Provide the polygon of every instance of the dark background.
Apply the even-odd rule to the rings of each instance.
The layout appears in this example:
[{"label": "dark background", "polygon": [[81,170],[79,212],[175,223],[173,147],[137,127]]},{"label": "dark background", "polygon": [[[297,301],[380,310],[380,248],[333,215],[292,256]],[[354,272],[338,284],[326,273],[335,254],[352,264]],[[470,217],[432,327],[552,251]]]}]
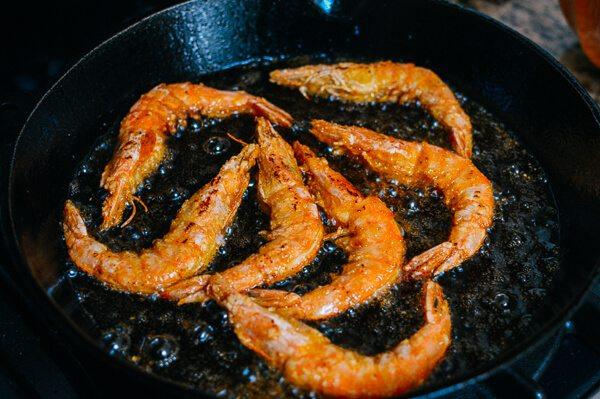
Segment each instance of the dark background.
[{"label": "dark background", "polygon": [[111,36],[139,19],[178,2],[161,0],[139,1],[63,1],[34,3],[23,1],[12,2],[9,9],[3,6],[0,18],[0,103],[16,101],[18,106],[28,108],[71,66],[83,55]]}]

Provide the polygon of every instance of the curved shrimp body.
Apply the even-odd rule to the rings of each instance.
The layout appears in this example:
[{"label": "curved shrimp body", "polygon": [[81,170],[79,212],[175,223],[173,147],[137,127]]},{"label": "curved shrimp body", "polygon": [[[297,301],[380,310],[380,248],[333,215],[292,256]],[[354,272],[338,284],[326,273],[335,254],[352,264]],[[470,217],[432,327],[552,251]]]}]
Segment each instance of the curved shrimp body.
[{"label": "curved shrimp body", "polygon": [[202,116],[220,118],[239,113],[247,113],[268,118],[275,123],[285,126],[291,126],[291,116],[262,98],[253,96],[242,91],[221,91],[200,84],[184,83],[176,84],[161,84],[142,96],[133,106],[121,124],[117,148],[112,158],[105,168],[100,183],[109,193],[103,205],[102,213],[103,221],[100,229],[107,229],[120,223],[126,205],[132,203],[133,196],[138,187],[158,166],[165,156],[167,150],[166,141],[168,134],[174,132],[177,127],[185,124],[187,116],[198,117]]},{"label": "curved shrimp body", "polygon": [[318,331],[297,320],[263,308],[248,297],[237,293],[230,294],[221,286],[212,286],[222,290],[216,296],[227,309],[236,334],[244,345],[257,353],[269,363],[280,370],[290,383],[305,389],[317,391],[327,396],[348,398],[387,397],[399,395],[421,384],[429,375],[444,356],[451,340],[451,318],[448,304],[439,285],[429,280],[423,286],[425,323],[416,333],[388,351],[374,356],[366,356],[335,345]]},{"label": "curved shrimp body", "polygon": [[456,152],[462,156],[470,158],[472,151],[472,130],[471,121],[448,86],[433,71],[410,64],[404,64],[386,61],[368,64],[344,63],[329,65],[309,65],[292,69],[275,70],[269,74],[272,82],[281,85],[300,89],[303,95],[329,97],[352,102],[397,102],[402,103],[417,100],[448,130],[451,143]]},{"label": "curved shrimp body", "polygon": [[[242,292],[263,284],[271,284],[296,273],[314,259],[322,242],[324,230],[315,202],[305,185],[291,147],[273,128],[266,119],[259,118],[257,124],[257,135],[260,149],[258,159],[259,170],[258,179],[258,191],[260,200],[270,209],[271,224],[267,242],[255,253],[237,265],[219,273],[219,278],[226,280],[235,291]],[[180,299],[180,303],[197,302],[208,298],[202,289],[211,283],[214,277],[198,276],[191,281],[178,284],[168,289],[165,296],[174,299]]]},{"label": "curved shrimp body", "polygon": [[452,227],[448,241],[441,244],[412,259],[404,268],[416,277],[425,277],[446,271],[458,265],[476,253],[481,246],[487,234],[487,229],[492,225],[494,204],[492,184],[468,159],[456,155],[449,151],[426,143],[410,142],[398,139],[363,128],[351,126],[343,126],[319,120],[312,121],[311,133],[321,141],[333,146],[336,151],[346,152],[359,158],[374,171],[407,186],[433,186],[443,192],[446,205],[453,213]]},{"label": "curved shrimp body", "polygon": [[183,204],[172,224],[168,233],[161,239],[156,240],[151,247],[138,254],[130,251],[114,252],[88,234],[83,218],[71,200],[65,203],[63,228],[69,255],[78,267],[118,290],[144,294],[156,293],[177,281],[191,276],[207,267],[224,239],[225,230],[232,221],[240,204],[249,181],[250,171],[256,160],[258,149],[256,145],[248,145],[238,155],[231,158],[221,169],[218,175]]},{"label": "curved shrimp body", "polygon": [[329,168],[326,160],[318,157],[307,147],[295,142],[294,147],[296,156],[307,176],[309,186],[326,212],[345,232],[337,242],[348,255],[348,263],[344,265],[342,274],[333,278],[330,284],[322,286],[302,296],[283,291],[271,290],[255,290],[250,293],[263,305],[280,308],[280,313],[297,318],[314,320],[333,317],[368,300],[388,287],[398,279],[404,259],[405,245],[399,228],[394,219],[394,215],[378,197],[365,197],[340,174]]}]

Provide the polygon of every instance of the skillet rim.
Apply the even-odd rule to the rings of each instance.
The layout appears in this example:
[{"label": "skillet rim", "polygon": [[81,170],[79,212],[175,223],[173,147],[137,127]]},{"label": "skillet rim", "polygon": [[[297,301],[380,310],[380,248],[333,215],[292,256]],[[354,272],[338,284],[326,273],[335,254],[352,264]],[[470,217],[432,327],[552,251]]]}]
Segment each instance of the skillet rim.
[{"label": "skillet rim", "polygon": [[[126,35],[142,28],[147,21],[172,12],[176,9],[189,7],[200,0],[189,0],[156,12],[138,21],[106,39],[85,54],[57,80],[39,100],[29,114],[20,131],[15,142],[9,167],[8,192],[8,211],[9,231],[6,238],[10,241],[9,252],[14,263],[25,267],[17,267],[17,272],[26,277],[28,289],[33,290],[46,306],[52,307],[54,315],[47,314],[41,318],[60,322],[59,327],[69,326],[68,333],[83,339],[86,344],[84,348],[112,366],[118,366],[152,381],[175,387],[188,393],[199,394],[208,397],[215,397],[212,393],[203,391],[196,386],[185,383],[150,372],[124,359],[111,356],[99,345],[99,341],[93,338],[70,318],[34,277],[21,248],[13,215],[14,193],[14,167],[20,147],[21,138],[28,129],[30,121],[49,96],[76,70],[91,59],[103,48],[119,40]],[[409,392],[406,396],[420,397],[426,395],[441,396],[458,390],[465,386],[483,381],[504,370],[545,342],[576,310],[590,291],[595,282],[600,281],[600,253],[585,283],[577,294],[551,318],[530,336],[519,341],[486,366],[469,371],[462,376]],[[430,6],[443,8],[445,13],[452,12],[461,13],[506,35],[513,46],[518,43],[523,49],[537,55],[540,63],[545,62],[566,81],[588,108],[600,132],[600,108],[571,72],[542,47],[503,23],[481,12],[459,4],[454,4],[441,0],[427,0]],[[244,63],[248,60],[241,60],[228,67]]]}]

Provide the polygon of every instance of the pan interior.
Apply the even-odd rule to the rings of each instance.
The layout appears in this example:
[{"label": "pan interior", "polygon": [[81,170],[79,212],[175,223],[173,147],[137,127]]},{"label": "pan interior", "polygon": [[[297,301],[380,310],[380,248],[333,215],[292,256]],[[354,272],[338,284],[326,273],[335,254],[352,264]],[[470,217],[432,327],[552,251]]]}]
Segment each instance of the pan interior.
[{"label": "pan interior", "polygon": [[[474,130],[474,162],[493,183],[496,203],[494,224],[483,248],[471,260],[439,279],[451,304],[453,319],[453,344],[447,356],[424,386],[436,385],[455,379],[494,361],[514,344],[542,325],[559,267],[559,218],[547,178],[538,161],[498,119],[478,103],[458,93],[460,101],[472,119]],[[236,340],[225,312],[212,302],[179,307],[172,303],[114,292],[81,272],[69,261],[64,248],[63,290],[76,296],[79,319],[107,351],[152,372],[223,396],[260,397],[307,397],[311,395],[282,382],[281,376]],[[298,140],[313,147],[366,194],[377,195],[395,212],[397,221],[404,229],[409,258],[445,240],[450,227],[450,214],[439,191],[401,187],[378,177],[348,157],[332,155],[328,148],[311,138],[307,122],[314,117],[344,124],[360,125],[407,140],[423,140],[448,148],[445,130],[418,105],[357,105],[325,100],[305,100],[299,92],[268,83],[268,70],[312,62],[340,61],[346,58],[308,59],[304,57],[277,63],[256,63],[199,78],[203,83],[223,89],[238,89],[262,96],[291,113],[297,121],[291,130],[278,129],[288,141]],[[97,130],[100,137],[74,172],[68,194],[84,213],[92,233],[115,250],[140,249],[151,245],[152,240],[164,234],[181,203],[215,175],[221,165],[242,147],[226,137],[229,132],[247,141],[253,141],[254,121],[242,116],[221,120],[192,120],[169,140],[170,155],[153,176],[147,179],[138,194],[149,207],[148,213],[139,213],[127,227],[99,234],[100,207],[106,192],[99,188],[100,173],[113,152],[120,116]],[[386,350],[416,331],[422,322],[419,283],[405,282],[395,285],[390,292],[337,318],[312,324],[338,344],[369,355]],[[222,270],[244,259],[262,244],[259,231],[268,229],[269,217],[260,211],[254,184],[249,190],[225,244],[208,271]],[[332,242],[326,242],[315,261],[298,274],[274,286],[302,294],[331,280],[331,273],[339,273],[346,257]]]},{"label": "pan interior", "polygon": [[[256,59],[277,60],[308,54],[337,54],[412,62],[432,69],[466,96],[465,109],[475,120],[476,164],[495,182],[498,215],[504,206],[504,223],[497,219],[488,244],[477,257],[440,281],[452,303],[456,335],[452,352],[427,384],[432,389],[479,374],[492,364],[501,364],[528,348],[572,309],[596,274],[599,262],[597,244],[600,240],[600,176],[597,172],[600,150],[600,112],[573,77],[545,53],[515,33],[482,16],[438,0],[419,0],[358,2],[355,12],[327,15],[304,0],[277,2],[266,0],[190,1],[147,19],[96,48],[52,88],[30,116],[17,142],[9,186],[10,215],[14,235],[16,268],[36,300],[41,318],[51,318],[72,340],[74,347],[92,349],[81,337],[86,336],[118,355],[124,347],[128,358],[154,373],[215,392],[222,387],[228,396],[243,377],[250,394],[272,386],[277,377],[269,372],[259,379],[263,364],[247,371],[240,366],[256,360],[241,348],[211,351],[206,342],[183,334],[227,323],[214,306],[177,308],[159,301],[148,301],[103,290],[67,266],[60,224],[62,206],[68,195],[76,198],[85,209],[91,228],[97,224],[98,171],[109,157],[118,122],[141,94],[160,82],[200,81],[224,88],[238,86],[265,96],[303,120],[316,116],[348,123],[360,123],[389,133],[424,138],[445,145],[444,134],[416,107],[354,107],[336,103],[304,101],[297,93],[269,86],[255,68],[212,76],[205,75]],[[141,248],[166,231],[169,221],[184,197],[198,188],[225,158],[239,149],[234,144],[221,156],[202,153],[205,140],[231,129],[250,139],[254,124],[242,118],[218,122],[207,121],[198,134],[188,130],[169,143],[175,157],[165,164],[165,177],[150,179],[156,221],[139,214],[140,232],[131,231],[119,240],[109,235],[99,237],[115,248]],[[365,310],[319,327],[337,342],[369,353],[383,348],[418,328],[418,287],[402,285],[390,296],[399,295],[392,312]],[[396,194],[384,193],[384,201],[397,206],[399,222],[408,224],[415,236],[407,239],[412,254],[442,239],[449,216],[431,194],[394,189]],[[351,168],[352,161],[331,159],[363,190],[381,188]],[[525,219],[527,231],[509,225],[515,215],[532,216],[532,210],[550,206],[543,222]],[[326,264],[334,272],[344,258],[332,248],[312,276],[326,276]],[[231,239],[221,259],[253,250],[261,243],[253,239],[242,245]],[[352,333],[352,319],[361,317],[374,328],[365,337]],[[556,256],[539,256],[557,250],[557,208],[560,219],[560,266],[552,271]],[[269,218],[257,212],[253,224],[239,229],[263,229]],[[300,124],[285,137],[305,139],[306,126]],[[302,285],[318,277],[287,283],[289,289],[305,290]],[[538,171],[540,163],[547,174],[552,194]],[[213,381],[203,362],[220,371]],[[508,190],[516,184],[525,190],[520,197]],[[198,150],[197,160],[185,149],[186,143]],[[253,193],[249,192],[245,210],[251,214]],[[485,155],[508,149],[500,159]],[[197,357],[192,363],[181,360],[183,355]],[[82,160],[89,160],[90,170],[84,173]],[[301,64],[313,61],[306,57],[292,61]],[[80,328],[67,328],[66,317]],[[94,309],[93,303],[96,291],[102,291]],[[536,246],[549,246],[540,253]],[[135,327],[139,321],[147,331]]]}]

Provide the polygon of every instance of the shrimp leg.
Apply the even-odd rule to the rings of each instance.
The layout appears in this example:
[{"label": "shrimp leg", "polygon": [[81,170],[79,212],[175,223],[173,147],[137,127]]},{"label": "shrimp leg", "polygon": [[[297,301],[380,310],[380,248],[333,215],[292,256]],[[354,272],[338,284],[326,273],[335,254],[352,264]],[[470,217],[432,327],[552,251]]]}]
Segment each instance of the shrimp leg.
[{"label": "shrimp leg", "polygon": [[[305,185],[291,147],[273,128],[266,119],[258,118],[257,125],[257,135],[260,149],[258,159],[259,170],[258,181],[259,198],[270,209],[271,229],[267,237],[268,241],[255,253],[237,265],[219,273],[219,278],[224,279],[237,291],[242,292],[263,284],[271,284],[296,273],[313,260],[319,250],[324,234],[324,229],[314,200]],[[212,277],[198,276],[189,281],[183,281],[166,290],[163,296],[170,299],[179,299],[180,303],[201,302],[208,298],[202,289],[211,284]]]},{"label": "shrimp leg", "polygon": [[410,64],[402,64],[385,61],[369,64],[343,63],[328,65],[309,65],[297,68],[271,71],[270,78],[273,83],[299,89],[304,96],[312,95],[322,97],[329,97],[352,102],[396,102],[403,103],[417,99],[449,132],[449,137],[453,148],[459,155],[470,158],[472,153],[472,128],[470,119],[448,86],[433,71]]},{"label": "shrimp leg", "polygon": [[287,380],[298,387],[319,392],[327,396],[351,398],[376,398],[400,395],[420,385],[430,374],[444,356],[451,342],[451,319],[448,304],[439,285],[432,281],[426,281],[423,288],[425,323],[417,332],[388,351],[372,356],[366,356],[337,346],[316,330],[297,320],[265,309],[246,296],[231,292],[226,286],[215,283],[213,287],[215,297],[227,309],[236,334],[241,342],[283,373]]},{"label": "shrimp leg", "polygon": [[83,219],[74,204],[68,200],[65,205],[63,225],[66,243],[70,257],[78,267],[118,290],[143,294],[153,294],[178,281],[190,277],[206,268],[223,242],[226,228],[232,221],[240,204],[249,181],[250,171],[256,160],[258,149],[256,145],[248,145],[238,154],[225,163],[216,177],[192,196],[182,205],[167,234],[161,239],[156,240],[150,248],[143,250],[140,254],[129,251],[115,253],[89,235]]},{"label": "shrimp leg", "polygon": [[278,307],[280,313],[297,318],[314,320],[333,317],[371,298],[394,283],[401,274],[405,250],[404,242],[399,228],[394,219],[394,215],[379,198],[371,196],[365,198],[358,190],[339,173],[330,169],[325,159],[317,157],[309,148],[296,142],[294,146],[296,157],[306,172],[309,187],[326,213],[348,232],[336,241],[348,254],[349,262],[345,265],[341,274],[333,278],[332,283],[320,287],[302,296],[283,291],[269,290],[255,290],[250,293],[261,304],[272,307]]},{"label": "shrimp leg", "polygon": [[139,186],[158,166],[167,153],[166,140],[169,133],[173,133],[179,125],[184,125],[187,116],[202,116],[218,118],[226,117],[238,113],[247,113],[258,116],[265,116],[275,123],[285,126],[291,126],[291,116],[262,98],[253,96],[242,91],[221,91],[200,84],[184,83],[158,85],[140,98],[133,106],[121,123],[117,149],[104,170],[100,183],[109,193],[103,205],[102,214],[103,220],[101,230],[113,227],[120,222],[126,205],[132,203],[134,194]]},{"label": "shrimp leg", "polygon": [[494,204],[492,184],[473,164],[469,159],[458,156],[447,150],[425,143],[411,142],[398,139],[363,128],[352,126],[343,126],[319,120],[312,121],[311,133],[319,140],[332,146],[337,151],[345,152],[358,157],[375,172],[408,186],[434,186],[443,193],[446,205],[453,214],[451,232],[447,241],[414,258],[405,265],[405,269],[415,277],[427,277],[441,273],[457,266],[477,252],[481,246],[487,234],[487,229],[492,225]]}]

